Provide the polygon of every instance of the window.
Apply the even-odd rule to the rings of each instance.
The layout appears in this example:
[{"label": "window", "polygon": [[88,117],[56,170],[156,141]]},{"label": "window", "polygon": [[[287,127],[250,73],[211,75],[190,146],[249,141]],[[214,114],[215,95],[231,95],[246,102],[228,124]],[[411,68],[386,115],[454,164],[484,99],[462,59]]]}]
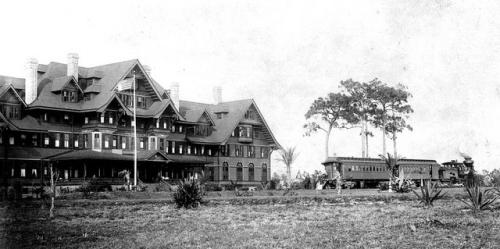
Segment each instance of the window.
[{"label": "window", "polygon": [[166,141],[165,144],[165,152],[168,153],[169,153],[169,146],[170,142],[168,141]]},{"label": "window", "polygon": [[87,124],[89,123],[89,118],[87,117],[84,118],[84,123]]},{"label": "window", "polygon": [[126,149],[127,147],[126,148],[127,142],[127,138],[125,137],[121,137],[121,147],[122,149]]},{"label": "window", "polygon": [[150,137],[149,140],[149,150],[157,150],[157,148],[156,137]]},{"label": "window", "polygon": [[179,154],[183,154],[183,145],[179,145]]},{"label": "window", "polygon": [[100,122],[103,123],[105,122],[105,114],[103,113],[101,114],[100,115]]},{"label": "window", "polygon": [[[32,145],[34,146],[38,146],[38,135],[34,134],[33,136],[32,134]],[[1,137],[0,140],[1,142]]]},{"label": "window", "polygon": [[262,165],[262,170],[261,181],[263,182],[267,182],[267,165],[268,164],[264,163]]},{"label": "window", "polygon": [[77,134],[75,134],[73,139],[74,141],[74,147],[77,148],[79,147],[79,135]]},{"label": "window", "polygon": [[72,91],[68,94],[70,94],[70,101],[73,102],[77,102],[77,97],[75,96],[77,96],[76,92]]},{"label": "window", "polygon": [[63,94],[62,98],[64,102],[68,102],[69,100],[69,95],[68,91],[65,90],[62,92]]},{"label": "window", "polygon": [[89,143],[88,139],[89,141],[88,134],[84,134],[83,137],[83,142],[84,140],[83,144],[84,148],[88,148],[88,143]]},{"label": "window", "polygon": [[64,147],[67,148],[69,147],[69,134],[64,134]]},{"label": "window", "polygon": [[159,128],[160,121],[158,118],[156,121],[156,128]]},{"label": "window", "polygon": [[236,145],[235,146],[235,156],[238,157],[241,155],[240,146]]},{"label": "window", "polygon": [[50,138],[47,134],[43,135],[45,136],[44,139],[44,144],[45,146],[49,146],[50,142]]},{"label": "window", "polygon": [[176,128],[176,126],[174,125],[172,125],[171,130],[171,132],[175,132]]},{"label": "window", "polygon": [[26,169],[25,168],[21,168],[20,171],[20,177],[26,177]]},{"label": "window", "polygon": [[255,150],[254,146],[248,146],[247,149],[247,156],[250,157],[255,157]]},{"label": "window", "polygon": [[212,151],[209,147],[208,152],[208,156],[212,156]]},{"label": "window", "polygon": [[242,181],[243,179],[243,170],[242,163],[240,162],[238,162],[236,166],[237,167],[236,174],[237,181]]},{"label": "window", "polygon": [[205,148],[202,144],[201,149],[201,155],[204,155],[205,153]]},{"label": "window", "polygon": [[37,171],[37,169],[33,168],[31,172],[31,176],[35,178],[38,176]]},{"label": "window", "polygon": [[208,168],[209,172],[209,181],[214,181],[215,179],[215,169],[214,167],[210,167]]},{"label": "window", "polygon": [[228,180],[229,176],[229,167],[227,162],[224,162],[223,165],[223,180]]},{"label": "window", "polygon": [[45,113],[44,112],[43,119],[45,122],[48,121],[48,115],[49,114]]},{"label": "window", "polygon": [[144,149],[144,142],[141,138],[140,143],[140,147],[139,145],[140,149]]},{"label": "window", "polygon": [[179,133],[182,133],[183,131],[183,126],[181,125],[179,125]]},{"label": "window", "polygon": [[21,134],[20,137],[22,147],[23,146],[27,145],[26,144],[26,135],[25,134]]},{"label": "window", "polygon": [[64,120],[67,120],[65,121],[69,120],[69,115],[68,114],[64,114]]},{"label": "window", "polygon": [[191,154],[191,147],[189,144],[187,147],[187,154]]},{"label": "window", "polygon": [[268,158],[269,155],[269,151],[267,147],[261,147],[261,158]]},{"label": "window", "polygon": [[113,116],[110,112],[108,122],[109,124],[113,124],[114,122]]},{"label": "window", "polygon": [[99,132],[94,132],[92,133],[93,137],[93,144],[92,148],[95,150],[101,150],[101,133]]},{"label": "window", "polygon": [[104,135],[104,146],[105,148],[109,148],[109,135]]},{"label": "window", "polygon": [[162,138],[160,138],[159,141],[160,146],[161,147],[158,149],[163,151],[165,147],[165,140]]},{"label": "window", "polygon": [[10,145],[14,145],[15,142],[14,137],[10,136],[12,137],[9,137],[9,143]]},{"label": "window", "polygon": [[176,149],[175,145],[175,141],[172,141],[171,144],[171,153],[175,153],[175,147]]},{"label": "window", "polygon": [[167,123],[164,119],[163,124],[163,129],[167,129]]},{"label": "window", "polygon": [[254,181],[254,165],[253,163],[249,163],[248,166],[248,181]]},{"label": "window", "polygon": [[113,136],[112,143],[112,147],[116,149],[117,149],[117,136]]},{"label": "window", "polygon": [[61,134],[57,133],[55,135],[55,147],[59,147],[60,145],[60,135]]},{"label": "window", "polygon": [[137,107],[141,108],[145,108],[145,104],[144,97],[138,96],[137,99]]}]

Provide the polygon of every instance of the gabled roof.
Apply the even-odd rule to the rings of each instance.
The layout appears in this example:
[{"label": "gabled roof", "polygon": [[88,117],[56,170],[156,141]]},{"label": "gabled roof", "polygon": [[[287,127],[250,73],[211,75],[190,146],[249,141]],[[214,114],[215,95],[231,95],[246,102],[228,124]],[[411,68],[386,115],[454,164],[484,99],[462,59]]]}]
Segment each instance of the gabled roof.
[{"label": "gabled roof", "polygon": [[3,84],[5,85],[0,85],[0,97],[1,97],[10,90],[11,90],[21,103],[25,106],[26,106],[26,104],[24,100],[20,95],[18,92],[18,90],[14,88],[15,87],[11,84]]},{"label": "gabled roof", "polygon": [[25,89],[25,79],[8,76],[6,76],[0,75],[0,85],[6,85],[10,84],[11,85],[16,89]]},{"label": "gabled roof", "polygon": [[72,82],[79,91],[83,93],[83,91],[80,87],[75,80],[76,79],[72,76],[63,76],[61,77],[60,77],[53,79],[52,83],[52,87],[51,91],[54,92],[58,92],[62,90],[66,87],[68,83]]},{"label": "gabled roof", "polygon": [[[211,135],[206,137],[189,137],[188,139],[193,142],[202,143],[217,144],[226,143],[234,130],[243,119],[245,114],[249,108],[254,105],[259,115],[262,117],[263,123],[269,132],[273,140],[274,144],[278,147],[280,147],[279,143],[278,143],[257,107],[253,99],[246,99],[237,101],[223,102],[217,105],[207,104],[180,100],[180,109],[199,110],[207,110],[214,123],[214,129]],[[225,114],[221,119],[215,118],[215,113],[220,112],[220,110],[224,110]]]}]

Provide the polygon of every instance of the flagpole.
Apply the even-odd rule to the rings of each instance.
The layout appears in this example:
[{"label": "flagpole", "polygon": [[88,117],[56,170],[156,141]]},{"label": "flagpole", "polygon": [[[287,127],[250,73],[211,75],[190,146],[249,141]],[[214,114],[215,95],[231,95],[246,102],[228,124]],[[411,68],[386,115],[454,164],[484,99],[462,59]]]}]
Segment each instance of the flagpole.
[{"label": "flagpole", "polygon": [[133,116],[134,124],[133,128],[134,136],[134,186],[137,191],[137,181],[138,177],[137,166],[137,132],[136,125],[137,127],[136,116],[136,82],[135,71],[133,74],[133,100],[134,98],[133,105]]}]

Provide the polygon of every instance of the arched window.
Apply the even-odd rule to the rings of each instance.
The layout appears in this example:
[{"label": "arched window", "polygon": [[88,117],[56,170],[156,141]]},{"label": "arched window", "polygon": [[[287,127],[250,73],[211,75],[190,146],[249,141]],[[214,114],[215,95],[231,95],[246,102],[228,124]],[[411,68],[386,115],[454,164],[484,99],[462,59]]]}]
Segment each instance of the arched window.
[{"label": "arched window", "polygon": [[243,179],[243,167],[241,162],[238,162],[236,166],[237,167],[236,172],[236,180],[238,181],[242,181]]},{"label": "arched window", "polygon": [[229,176],[229,166],[227,162],[223,162],[223,180],[228,180]]},{"label": "arched window", "polygon": [[255,180],[254,173],[255,175],[254,170],[254,165],[253,163],[249,163],[248,166],[248,181],[253,181]]},{"label": "arched window", "polygon": [[267,178],[268,173],[266,172],[268,172],[267,168],[267,164],[265,163],[262,164],[262,168],[261,181],[263,182],[267,182],[268,176]]}]

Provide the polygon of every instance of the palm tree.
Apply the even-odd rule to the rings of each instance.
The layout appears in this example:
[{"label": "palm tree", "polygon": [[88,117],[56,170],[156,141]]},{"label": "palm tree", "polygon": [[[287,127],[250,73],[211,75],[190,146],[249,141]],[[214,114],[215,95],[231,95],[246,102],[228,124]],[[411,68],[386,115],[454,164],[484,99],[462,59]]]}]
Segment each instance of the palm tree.
[{"label": "palm tree", "polygon": [[385,162],[387,170],[389,171],[389,192],[392,192],[392,180],[394,176],[394,172],[397,167],[398,163],[398,158],[396,157],[391,156],[391,154],[387,153],[387,157],[386,157],[383,155],[379,155],[381,159]]},{"label": "palm tree", "polygon": [[276,160],[281,162],[285,164],[286,168],[286,170],[288,181],[289,186],[291,182],[291,166],[298,156],[298,153],[294,150],[296,150],[296,147],[289,147],[285,149],[281,149],[279,152],[280,158],[276,159]]}]

